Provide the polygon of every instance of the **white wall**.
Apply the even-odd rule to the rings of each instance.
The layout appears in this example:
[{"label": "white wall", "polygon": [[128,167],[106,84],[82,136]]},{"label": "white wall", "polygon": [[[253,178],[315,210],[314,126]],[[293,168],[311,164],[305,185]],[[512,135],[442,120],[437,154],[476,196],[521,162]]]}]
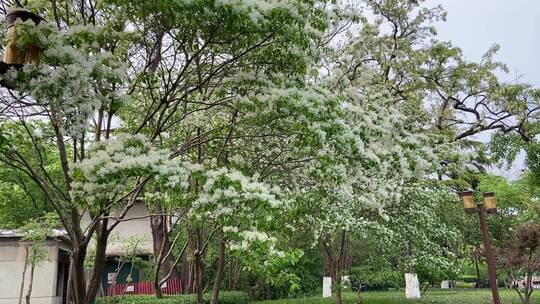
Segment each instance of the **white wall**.
[{"label": "white wall", "polygon": [[[116,256],[121,255],[127,239],[134,237],[142,241],[137,247],[138,254],[149,254],[153,253],[153,244],[150,220],[148,217],[148,211],[146,206],[140,202],[136,202],[127,213],[124,219],[130,219],[126,221],[123,221],[116,226],[109,237],[106,253],[107,256]],[[111,216],[115,216],[123,211],[123,206],[118,206],[117,210],[111,210]],[[90,218],[86,212],[83,216],[83,221],[87,226],[90,222]],[[108,222],[113,223],[115,219],[112,219]]]},{"label": "white wall", "polygon": [[[24,243],[15,239],[7,241],[5,240],[0,241],[0,304],[17,304],[22,280],[22,275],[25,263],[26,252],[24,248]],[[60,303],[55,296],[56,288],[58,247],[55,242],[48,242],[46,248],[48,255],[47,259],[38,267],[35,268],[31,301],[32,304],[53,304]],[[28,287],[30,275],[30,267],[28,267],[25,282],[25,288],[23,292],[23,300]]]}]

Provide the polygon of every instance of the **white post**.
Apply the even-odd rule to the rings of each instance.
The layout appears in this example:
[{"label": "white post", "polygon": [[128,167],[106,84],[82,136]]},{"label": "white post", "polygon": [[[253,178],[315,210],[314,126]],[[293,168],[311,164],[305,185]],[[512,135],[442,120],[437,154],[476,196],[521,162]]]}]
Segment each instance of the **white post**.
[{"label": "white post", "polygon": [[445,280],[441,282],[441,289],[450,289],[450,282],[449,280]]},{"label": "white post", "polygon": [[405,280],[406,286],[405,291],[407,300],[408,299],[420,299],[421,297],[420,288],[418,278],[416,273],[405,273]]},{"label": "white post", "polygon": [[323,280],[323,298],[328,298],[332,296],[331,288],[332,284],[332,278],[330,277],[324,277]]}]

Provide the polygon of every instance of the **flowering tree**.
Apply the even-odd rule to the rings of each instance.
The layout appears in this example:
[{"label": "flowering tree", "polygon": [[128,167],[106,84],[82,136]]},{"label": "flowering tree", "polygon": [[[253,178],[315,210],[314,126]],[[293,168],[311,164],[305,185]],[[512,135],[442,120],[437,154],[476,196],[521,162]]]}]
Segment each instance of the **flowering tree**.
[{"label": "flowering tree", "polygon": [[[301,50],[300,46],[310,45],[316,37],[317,28],[324,27],[324,16],[314,3],[292,1],[278,5],[265,5],[261,2],[229,2],[105,1],[98,6],[94,1],[66,1],[61,9],[56,2],[33,1],[27,4],[51,21],[35,27],[31,24],[17,24],[17,45],[23,49],[36,46],[43,50],[39,63],[26,65],[22,70],[13,70],[3,78],[16,86],[13,91],[6,91],[2,98],[0,152],[2,163],[24,173],[36,183],[57,213],[72,242],[73,251],[71,272],[72,296],[75,303],[93,303],[102,275],[108,236],[138,199],[152,200],[156,216],[168,215],[163,210],[168,204],[166,192],[181,196],[183,191],[200,192],[198,185],[186,183],[189,172],[181,161],[194,162],[206,167],[215,162],[221,167],[227,167],[234,126],[244,117],[251,118],[249,108],[239,108],[239,102],[250,89],[257,93],[275,78],[274,87],[289,76],[297,75],[301,78],[310,50]],[[84,261],[87,255],[89,242],[94,236],[96,240],[95,258],[88,282],[84,274]],[[53,147],[53,158],[61,173],[55,176],[42,157],[44,147]],[[35,121],[47,122],[53,132],[43,137],[35,127]],[[166,248],[166,238],[162,236],[156,249]],[[220,117],[208,125],[202,117]],[[121,210],[116,217],[111,214],[112,208]],[[197,227],[190,232],[194,237],[201,230]],[[89,215],[89,224],[81,219]],[[261,133],[258,138],[268,137]]]},{"label": "flowering tree", "polygon": [[[460,172],[453,142],[485,130],[515,131],[527,138],[525,123],[535,119],[537,94],[528,86],[499,84],[493,72],[502,65],[494,62],[490,51],[480,65],[464,61],[457,49],[446,43],[428,43],[434,34],[427,22],[445,17],[441,9],[418,8],[418,1],[363,1],[364,5],[377,16],[374,22],[363,16],[358,8],[331,1],[206,0],[196,1],[143,0],[15,1],[14,5],[27,5],[50,21],[39,25],[16,23],[17,44],[21,49],[37,47],[43,51],[39,61],[8,73],[2,78],[13,85],[13,90],[3,89],[0,99],[0,162],[33,182],[59,217],[72,242],[71,290],[74,303],[93,303],[102,278],[108,237],[138,200],[147,204],[153,231],[155,263],[154,282],[158,297],[161,284],[167,277],[181,273],[202,303],[204,262],[208,246],[214,244],[219,249],[212,301],[217,302],[227,253],[243,257],[253,271],[266,272],[249,261],[265,256],[270,266],[297,259],[298,253],[281,250],[276,238],[291,230],[289,225],[276,225],[279,221],[311,227],[316,240],[323,242],[337,286],[346,267],[349,233],[371,224],[373,218],[385,217],[385,208],[397,202],[405,185],[430,173]],[[96,238],[95,256],[88,279],[85,275],[84,263],[91,238]],[[426,100],[435,107],[435,120],[424,107]],[[168,218],[177,218],[175,229],[167,228]],[[444,170],[438,167],[441,159],[448,160]]]},{"label": "flowering tree", "polygon": [[[402,271],[415,276],[419,274],[418,281],[413,284],[419,287],[424,283],[428,286],[436,277],[436,273],[444,273],[449,276],[456,275],[459,270],[456,266],[457,257],[451,247],[459,242],[461,238],[459,229],[449,219],[447,210],[456,211],[456,206],[461,213],[460,206],[451,188],[441,183],[427,180],[422,182],[410,183],[405,186],[402,197],[398,202],[389,205],[386,209],[387,222],[380,222],[379,225],[386,228],[377,233],[380,239],[388,239],[385,243],[381,244],[384,248],[376,247],[382,252],[388,253],[389,260],[400,262]],[[407,283],[406,297],[421,297],[421,289],[414,290],[410,282]],[[405,281],[411,280],[410,275],[406,275]]]}]

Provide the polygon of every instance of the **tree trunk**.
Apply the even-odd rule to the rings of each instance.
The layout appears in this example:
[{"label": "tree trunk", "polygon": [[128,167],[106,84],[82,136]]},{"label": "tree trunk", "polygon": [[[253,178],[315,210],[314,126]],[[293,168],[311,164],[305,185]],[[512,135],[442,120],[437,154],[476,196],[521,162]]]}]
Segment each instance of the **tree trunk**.
[{"label": "tree trunk", "polygon": [[476,280],[476,284],[475,288],[481,288],[482,286],[481,277],[479,268],[478,259],[475,259],[476,276],[477,276]]},{"label": "tree trunk", "polygon": [[108,220],[104,219],[101,224],[97,227],[96,232],[97,239],[96,246],[96,250],[92,273],[90,279],[88,283],[88,287],[86,293],[87,303],[92,304],[94,303],[101,284],[105,268],[106,258],[106,250],[109,233],[107,229],[108,229]]},{"label": "tree trunk", "polygon": [[154,255],[156,258],[160,256],[160,252],[164,253],[161,261],[155,261],[161,263],[160,268],[164,273],[168,273],[172,271],[171,277],[179,277],[179,273],[174,263],[174,259],[172,254],[167,255],[171,247],[171,243],[169,237],[169,231],[167,225],[167,217],[163,212],[163,208],[159,208],[151,211],[159,214],[151,217],[151,225],[153,241],[153,247]]},{"label": "tree trunk", "polygon": [[29,255],[28,248],[29,247],[25,246],[25,261],[23,270],[21,283],[18,300],[18,304],[22,304],[22,300],[24,291],[25,279],[27,268]]},{"label": "tree trunk", "polygon": [[218,267],[214,284],[212,295],[211,304],[218,304],[219,302],[219,294],[224,274],[225,262],[225,249],[226,251],[225,244],[225,239],[223,233],[224,232],[221,232],[218,256]]},{"label": "tree trunk", "polygon": [[325,257],[325,273],[331,273],[332,281],[332,285],[335,286],[335,304],[342,304],[342,277],[344,273],[344,270],[349,269],[352,263],[352,259],[349,252],[350,248],[346,231],[342,230],[335,246],[336,250],[332,250],[332,240],[328,235],[323,242],[323,246]]},{"label": "tree trunk", "polygon": [[203,264],[202,257],[203,259],[202,245],[202,231],[200,228],[196,228],[194,232],[195,234],[195,239],[191,241],[192,246],[196,246],[193,251],[194,259],[194,282],[195,292],[197,296],[197,304],[203,304],[203,289],[202,285],[203,273]]},{"label": "tree trunk", "polygon": [[526,281],[525,296],[524,295],[525,303],[523,304],[530,304],[530,297],[533,291],[533,273],[528,273],[526,279]]},{"label": "tree trunk", "polygon": [[185,293],[183,294],[189,293],[191,284],[190,283],[191,275],[190,277],[191,269],[191,264],[188,258],[189,253],[187,249],[183,254],[181,258],[180,269],[180,275],[182,287],[182,293]]},{"label": "tree trunk", "polygon": [[336,286],[335,295],[335,303],[337,304],[341,304],[342,302],[342,290],[341,282],[342,284],[341,275],[339,271],[335,276],[333,280],[334,280]]},{"label": "tree trunk", "polygon": [[[163,296],[163,294],[161,290],[160,277],[160,269],[161,263],[158,261],[155,266],[154,273],[154,280],[153,282],[155,293],[156,298],[161,299]],[[156,257],[158,260],[160,259]]]},{"label": "tree trunk", "polygon": [[26,301],[26,304],[30,304],[30,299],[32,291],[34,274],[35,266],[35,265],[36,264],[32,263],[30,271],[30,275],[28,289],[25,297]]},{"label": "tree trunk", "polygon": [[203,300],[202,276],[203,274],[202,272],[202,268],[201,253],[197,250],[195,257],[195,287],[197,298],[197,304],[204,304]]},{"label": "tree trunk", "polygon": [[84,262],[86,254],[87,247],[83,245],[79,247],[75,247],[72,256],[72,263],[70,269],[70,274],[72,279],[73,291],[72,299],[75,304],[88,304],[86,293],[86,282]]},{"label": "tree trunk", "polygon": [[[411,264],[408,268],[405,274],[405,294],[407,299],[417,299],[421,298],[420,284],[417,276],[416,271],[415,265]],[[408,259],[412,259],[414,254],[413,249],[412,242],[409,240],[407,243],[406,251],[405,254]]]}]

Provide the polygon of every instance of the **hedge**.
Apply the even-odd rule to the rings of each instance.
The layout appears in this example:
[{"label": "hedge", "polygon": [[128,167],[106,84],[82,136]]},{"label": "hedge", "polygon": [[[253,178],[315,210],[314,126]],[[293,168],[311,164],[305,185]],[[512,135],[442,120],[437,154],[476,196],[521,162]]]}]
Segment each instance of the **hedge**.
[{"label": "hedge", "polygon": [[466,283],[476,283],[477,277],[476,275],[462,275],[458,278],[460,282],[461,281],[462,281]]},{"label": "hedge", "polygon": [[461,281],[457,281],[456,284],[456,288],[464,288],[462,289],[470,288],[474,288],[476,283],[467,282]]},{"label": "hedge", "polygon": [[[134,295],[111,297],[100,298],[96,300],[96,304],[196,304],[196,295],[191,294],[189,295],[182,295],[166,296],[160,300],[151,295]],[[250,302],[249,297],[247,293],[234,291],[221,291],[219,298],[219,304],[249,304]],[[204,304],[210,304],[211,294],[204,294]]]}]

